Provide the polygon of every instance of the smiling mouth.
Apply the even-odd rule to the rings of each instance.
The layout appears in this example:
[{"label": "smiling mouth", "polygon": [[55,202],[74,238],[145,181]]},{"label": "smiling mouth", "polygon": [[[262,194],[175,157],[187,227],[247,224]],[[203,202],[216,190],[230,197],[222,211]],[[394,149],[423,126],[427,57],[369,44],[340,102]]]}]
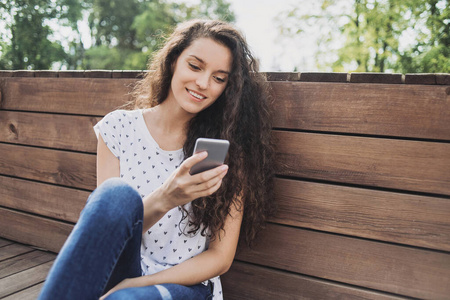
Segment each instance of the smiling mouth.
[{"label": "smiling mouth", "polygon": [[203,100],[207,98],[206,97],[196,93],[186,88],[187,92],[195,98],[199,100]]}]

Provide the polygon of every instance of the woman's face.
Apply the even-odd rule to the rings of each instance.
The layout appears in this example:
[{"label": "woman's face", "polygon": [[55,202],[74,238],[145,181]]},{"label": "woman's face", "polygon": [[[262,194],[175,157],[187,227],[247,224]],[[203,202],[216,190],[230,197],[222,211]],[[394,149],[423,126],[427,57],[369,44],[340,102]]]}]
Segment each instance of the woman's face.
[{"label": "woman's face", "polygon": [[183,51],[175,62],[169,95],[167,100],[176,102],[182,109],[191,114],[196,114],[213,104],[222,93],[227,85],[229,75],[231,71],[232,59],[231,51],[225,46],[209,38],[199,38]]}]

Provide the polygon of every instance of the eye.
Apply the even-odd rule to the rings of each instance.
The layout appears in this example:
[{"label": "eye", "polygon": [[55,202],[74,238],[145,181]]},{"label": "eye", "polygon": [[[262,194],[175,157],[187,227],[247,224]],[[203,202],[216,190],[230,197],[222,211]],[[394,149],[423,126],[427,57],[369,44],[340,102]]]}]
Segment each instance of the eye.
[{"label": "eye", "polygon": [[226,82],[226,78],[219,77],[217,76],[213,76],[214,79],[220,83],[225,83]]},{"label": "eye", "polygon": [[199,68],[197,65],[190,63],[188,63],[189,67],[194,70],[200,70],[200,66]]}]

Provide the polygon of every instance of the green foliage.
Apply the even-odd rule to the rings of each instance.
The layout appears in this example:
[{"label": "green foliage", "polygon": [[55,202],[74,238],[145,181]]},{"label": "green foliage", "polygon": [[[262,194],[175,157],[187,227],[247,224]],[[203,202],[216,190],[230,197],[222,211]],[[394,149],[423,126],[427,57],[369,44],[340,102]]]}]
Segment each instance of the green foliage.
[{"label": "green foliage", "polygon": [[[0,69],[49,69],[58,65],[68,69],[145,69],[148,58],[161,45],[166,35],[177,23],[194,18],[220,19],[233,22],[235,18],[226,0],[201,0],[198,5],[189,5],[185,3],[153,0],[89,0],[85,1],[71,0],[0,0],[0,15],[7,26],[6,30],[0,30]],[[89,25],[90,41],[83,40],[79,22],[87,19]],[[58,33],[62,29],[64,34]]]},{"label": "green foliage", "polygon": [[0,63],[0,68],[5,69],[49,69],[53,62],[64,60],[66,55],[60,43],[51,39],[53,31],[46,22],[53,19],[60,19],[72,24],[73,18],[76,14],[73,9],[69,9],[66,5],[66,1],[36,0],[11,1],[3,0],[0,3],[0,12],[2,19],[10,21],[5,28],[10,32],[1,32],[2,37]]},{"label": "green foliage", "polygon": [[[290,32],[292,37],[292,26],[300,35],[318,25],[328,29],[322,30],[318,39],[317,64],[320,69],[330,68],[334,71],[348,71],[381,72],[389,71],[406,73],[411,72],[449,72],[450,50],[450,0],[348,0],[343,7],[343,0],[321,0],[316,3],[316,14],[306,14],[298,9],[293,9],[283,15],[288,19],[287,26],[281,24],[282,32]],[[331,52],[335,53],[337,58],[332,61],[323,61],[323,57]]]}]

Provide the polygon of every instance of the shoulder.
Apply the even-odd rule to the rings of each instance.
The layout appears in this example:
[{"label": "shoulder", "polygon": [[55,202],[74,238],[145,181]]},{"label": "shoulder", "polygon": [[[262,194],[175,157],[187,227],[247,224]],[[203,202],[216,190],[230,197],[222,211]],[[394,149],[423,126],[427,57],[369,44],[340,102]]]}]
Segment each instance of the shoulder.
[{"label": "shoulder", "polygon": [[111,123],[115,124],[122,123],[126,121],[130,121],[134,119],[137,119],[139,115],[141,112],[141,110],[116,110],[111,112],[104,116],[103,121],[103,122],[107,123]]},{"label": "shoulder", "polygon": [[125,118],[130,118],[135,116],[142,112],[140,111],[142,110],[130,110],[118,109],[120,110],[115,110],[111,112],[109,112],[106,116],[105,114],[105,118],[107,117],[116,119]]}]

